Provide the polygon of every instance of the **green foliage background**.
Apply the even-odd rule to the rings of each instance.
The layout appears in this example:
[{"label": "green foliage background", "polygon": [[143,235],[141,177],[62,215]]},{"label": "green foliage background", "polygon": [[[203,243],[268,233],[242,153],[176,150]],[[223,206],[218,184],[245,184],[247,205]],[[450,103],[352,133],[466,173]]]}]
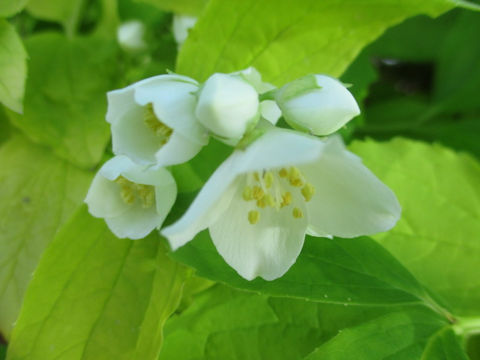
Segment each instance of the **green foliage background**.
[{"label": "green foliage background", "polygon": [[[147,359],[286,359],[480,360],[480,99],[480,16],[478,3],[455,0],[263,0],[79,0],[71,1],[12,0],[0,2],[0,359],[14,360]],[[231,72],[254,65],[268,81],[278,86],[308,73],[327,73],[349,84],[363,111],[341,132],[350,147],[378,177],[396,192],[404,212],[395,229],[372,238],[344,239],[308,238],[298,261],[285,276],[272,282],[243,280],[219,257],[206,232],[173,254],[157,233],[139,241],[121,240],[112,235],[102,220],[91,218],[82,202],[94,173],[111,154],[109,129],[105,120],[106,92],[170,69],[203,81],[214,72]],[[232,150],[213,140],[192,162],[171,168],[180,189],[177,204],[166,222],[178,219],[211,173]],[[133,53],[122,50],[116,40],[117,25],[136,18],[145,24],[147,49]],[[171,32],[172,12],[200,17],[179,52]]]}]

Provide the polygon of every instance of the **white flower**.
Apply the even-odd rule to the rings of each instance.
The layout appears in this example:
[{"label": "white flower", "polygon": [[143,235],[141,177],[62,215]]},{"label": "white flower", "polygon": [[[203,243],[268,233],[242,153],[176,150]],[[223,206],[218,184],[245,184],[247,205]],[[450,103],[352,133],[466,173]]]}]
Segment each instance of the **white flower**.
[{"label": "white flower", "polygon": [[122,23],[117,29],[117,38],[118,42],[122,49],[133,52],[140,51],[146,48],[147,45],[144,40],[145,28],[142,22],[136,20],[132,20]]},{"label": "white flower", "polygon": [[192,159],[208,141],[208,136],[205,129],[196,120],[194,112],[196,101],[196,97],[192,94],[199,89],[196,81],[187,77],[173,74],[171,75],[160,75],[146,79],[119,90],[112,91],[107,94],[108,104],[106,119],[111,124],[113,152],[118,155],[125,155],[139,164],[164,166],[182,163]]},{"label": "white flower", "polygon": [[181,47],[187,38],[190,30],[194,26],[197,21],[197,17],[186,15],[178,14],[173,15],[173,34],[179,48]]},{"label": "white flower", "polygon": [[[262,94],[274,89],[275,89],[275,86],[267,82],[263,82],[260,74],[254,67],[250,67],[243,70],[236,73],[236,74],[240,74],[243,78],[251,84],[259,94]],[[274,100],[264,100],[260,102],[260,112],[262,117],[267,120],[274,125],[276,124],[281,115],[281,111],[278,106]]]},{"label": "white flower", "polygon": [[211,133],[226,143],[234,145],[242,138],[245,133],[254,128],[260,116],[259,97],[257,92],[254,87],[239,74],[228,74],[214,73],[202,86],[199,95],[198,102],[195,113],[200,123],[210,130]]},{"label": "white flower", "polygon": [[125,156],[116,156],[105,163],[94,178],[85,199],[90,213],[95,217],[104,218],[111,231],[119,238],[139,239],[145,237],[154,229],[160,227],[170,210],[175,200],[177,191],[174,177],[165,169],[142,166],[135,164]]},{"label": "white flower", "polygon": [[401,208],[393,192],[365,167],[358,157],[346,150],[340,138],[335,137],[324,140],[287,130],[275,129],[266,133],[244,150],[236,150],[213,174],[182,218],[172,225],[163,229],[162,234],[167,237],[174,251],[193,239],[197,233],[207,228],[218,251],[228,264],[234,268],[241,276],[249,280],[259,276],[267,280],[273,280],[283,275],[294,263],[302,248],[306,233],[316,236],[337,236],[350,238],[385,231],[393,227],[400,215]]},{"label": "white flower", "polygon": [[277,92],[275,98],[282,112],[285,119],[289,125],[296,129],[309,132],[316,135],[328,135],[338,130],[354,117],[361,112],[353,96],[341,82],[335,79],[325,75],[309,75],[285,85]]}]

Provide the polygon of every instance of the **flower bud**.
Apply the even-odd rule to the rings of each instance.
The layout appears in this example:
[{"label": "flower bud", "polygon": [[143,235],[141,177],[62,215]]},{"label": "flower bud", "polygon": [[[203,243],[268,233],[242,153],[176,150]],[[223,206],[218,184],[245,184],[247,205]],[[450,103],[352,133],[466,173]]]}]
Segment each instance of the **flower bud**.
[{"label": "flower bud", "polygon": [[197,17],[187,15],[175,14],[173,18],[173,24],[172,28],[174,37],[179,49],[183,45],[189,34],[189,30],[194,26],[197,21]]},{"label": "flower bud", "polygon": [[258,120],[260,115],[258,94],[254,87],[238,75],[231,75],[218,73],[211,76],[204,84],[200,91],[196,111],[196,116],[200,123],[221,140],[231,145],[236,144],[243,136],[246,132],[254,127]]},{"label": "flower bud", "polygon": [[121,24],[117,30],[117,39],[122,49],[128,52],[135,52],[143,50],[146,48],[146,44],[144,40],[145,28],[142,22],[137,20],[133,20]]},{"label": "flower bud", "polygon": [[338,130],[354,117],[361,112],[353,96],[341,82],[331,77],[324,75],[309,75],[286,84],[275,94],[275,99],[280,108],[287,123],[294,128],[299,130],[306,131],[316,135],[328,135]]}]

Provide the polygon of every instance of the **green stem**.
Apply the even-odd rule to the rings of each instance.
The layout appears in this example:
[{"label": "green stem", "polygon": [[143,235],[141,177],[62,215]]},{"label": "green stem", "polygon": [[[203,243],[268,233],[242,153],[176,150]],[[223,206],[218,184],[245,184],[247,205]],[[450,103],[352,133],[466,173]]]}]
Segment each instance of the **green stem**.
[{"label": "green stem", "polygon": [[458,317],[456,322],[453,326],[453,328],[456,334],[466,337],[477,334],[480,334],[480,317]]}]

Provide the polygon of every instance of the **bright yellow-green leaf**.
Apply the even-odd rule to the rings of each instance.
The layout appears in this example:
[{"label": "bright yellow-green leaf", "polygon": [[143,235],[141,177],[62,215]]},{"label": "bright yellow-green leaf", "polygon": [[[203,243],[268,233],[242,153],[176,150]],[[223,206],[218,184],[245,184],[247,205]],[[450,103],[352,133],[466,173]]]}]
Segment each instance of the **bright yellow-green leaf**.
[{"label": "bright yellow-green leaf", "polygon": [[11,109],[17,112],[21,112],[27,71],[26,60],[27,55],[20,38],[13,27],[6,21],[0,18],[0,102]]},{"label": "bright yellow-green leaf", "polygon": [[17,318],[25,291],[42,253],[53,237],[59,226],[67,220],[82,201],[85,195],[92,174],[78,169],[54,156],[48,149],[33,144],[23,137],[17,136],[2,145],[0,149],[0,271],[0,330],[3,335],[9,337],[13,324]]},{"label": "bright yellow-green leaf", "polygon": [[120,359],[131,360],[144,360],[157,358],[163,338],[163,323],[177,307],[180,299],[186,269],[166,256],[166,246],[157,233],[141,240],[118,239],[110,232],[102,219],[92,218],[83,206],[67,225],[62,228],[43,256],[25,296],[25,302],[8,348],[7,359],[78,360]]},{"label": "bright yellow-green leaf", "polygon": [[135,0],[135,1],[147,3],[155,6],[165,11],[173,12],[178,14],[195,15],[199,15],[202,11],[208,1],[209,0]]},{"label": "bright yellow-green leaf", "polygon": [[455,152],[439,145],[430,145],[420,142],[398,138],[385,143],[370,141],[357,141],[352,144],[351,149],[361,157],[366,165],[395,192],[402,206],[402,217],[394,229],[375,237],[393,254],[426,286],[443,296],[455,313],[469,315],[480,314],[480,278],[478,274],[480,252],[480,164],[469,155]]},{"label": "bright yellow-green leaf", "polygon": [[22,10],[29,0],[2,0],[0,3],[0,17],[8,17],[13,15]]},{"label": "bright yellow-green leaf", "polygon": [[29,76],[27,80],[23,116],[12,113],[11,121],[31,138],[40,143],[51,146],[56,154],[82,167],[91,167],[99,162],[110,136],[109,127],[105,120],[106,106],[106,92],[115,88],[119,77],[116,48],[114,42],[96,38],[77,38],[70,40],[60,34],[44,33],[30,37],[26,42],[30,58],[29,65]]},{"label": "bright yellow-green leaf", "polygon": [[364,46],[375,39],[387,28],[413,15],[422,14],[436,16],[454,7],[455,0],[431,0],[427,1],[407,0],[347,0],[340,2],[336,0],[300,0],[293,2],[289,0],[211,0],[183,47],[178,58],[177,71],[202,81],[214,72],[231,72],[254,65],[263,75],[266,80],[278,85],[310,73],[324,73],[339,77]]}]

